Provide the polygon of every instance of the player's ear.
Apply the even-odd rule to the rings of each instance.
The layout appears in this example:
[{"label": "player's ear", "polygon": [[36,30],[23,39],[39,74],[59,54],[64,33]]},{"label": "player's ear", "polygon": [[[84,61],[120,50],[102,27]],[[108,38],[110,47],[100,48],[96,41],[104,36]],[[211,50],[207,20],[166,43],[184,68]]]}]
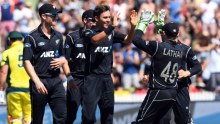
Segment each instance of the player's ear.
[{"label": "player's ear", "polygon": [[46,19],[46,15],[45,14],[41,14],[40,17],[45,20]]},{"label": "player's ear", "polygon": [[83,20],[84,25],[86,22],[87,24],[87,19],[85,17]]}]

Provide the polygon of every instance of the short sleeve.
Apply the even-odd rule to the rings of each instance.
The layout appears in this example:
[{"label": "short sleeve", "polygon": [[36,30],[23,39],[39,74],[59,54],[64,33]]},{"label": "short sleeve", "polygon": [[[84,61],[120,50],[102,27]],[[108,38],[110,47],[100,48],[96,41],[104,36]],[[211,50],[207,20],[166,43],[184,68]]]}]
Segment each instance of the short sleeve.
[{"label": "short sleeve", "polygon": [[28,35],[27,35],[24,40],[24,45],[23,56],[23,60],[31,60],[33,56],[33,50],[35,46],[34,47],[34,42],[35,42],[32,36]]},{"label": "short sleeve", "polygon": [[64,50],[65,45],[62,34],[60,34],[59,39],[60,37],[60,40],[59,53],[60,56],[65,56],[65,48]]},{"label": "short sleeve", "polygon": [[96,33],[90,29],[88,29],[84,31],[82,35],[82,36],[86,41],[90,41],[91,38],[95,35],[96,35]]},{"label": "short sleeve", "polygon": [[67,60],[69,60],[71,55],[72,47],[74,44],[73,39],[69,33],[66,37],[64,46],[65,52],[65,56]]}]

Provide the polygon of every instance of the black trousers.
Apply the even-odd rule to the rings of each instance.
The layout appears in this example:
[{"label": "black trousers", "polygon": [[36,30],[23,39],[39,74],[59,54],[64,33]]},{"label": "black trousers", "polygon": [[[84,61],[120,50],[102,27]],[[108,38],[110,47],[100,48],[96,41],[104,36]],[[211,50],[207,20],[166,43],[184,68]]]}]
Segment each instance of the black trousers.
[{"label": "black trousers", "polygon": [[166,114],[173,105],[174,104],[177,92],[176,89],[157,90],[156,90],[150,89],[147,94],[139,110],[137,118],[135,124],[159,124],[160,119]]},{"label": "black trousers", "polygon": [[49,94],[45,95],[38,93],[38,92],[34,83],[31,79],[30,82],[30,90],[31,96],[32,114],[32,124],[42,124],[43,122],[43,118],[46,104],[48,103],[51,109],[53,116],[53,124],[65,124],[66,118],[66,99],[64,87],[62,81],[59,77],[56,77],[52,78],[48,78],[40,79],[46,88]]},{"label": "black trousers", "polygon": [[[172,108],[174,113],[175,121],[176,124],[191,124],[192,122],[192,117],[190,113],[190,109],[189,106],[190,102],[190,98],[188,88],[187,86],[184,87],[180,87],[179,89],[178,87],[176,100]],[[171,111],[169,112],[161,119],[160,124],[170,124],[171,116]]]},{"label": "black trousers", "polygon": [[85,124],[93,124],[97,121],[96,120],[95,114],[97,105],[99,106],[101,115],[101,124],[113,124],[114,103],[114,89],[112,80],[111,75],[89,75],[85,77],[85,79],[83,91],[83,98],[82,117],[82,123]]},{"label": "black trousers", "polygon": [[68,83],[67,86],[67,120],[66,124],[73,124],[73,123],[75,120],[77,115],[77,111],[79,107],[82,103],[82,94],[84,82],[84,77],[74,77],[74,81],[76,82],[71,82],[76,84],[78,88],[76,89],[71,88],[71,84]]}]

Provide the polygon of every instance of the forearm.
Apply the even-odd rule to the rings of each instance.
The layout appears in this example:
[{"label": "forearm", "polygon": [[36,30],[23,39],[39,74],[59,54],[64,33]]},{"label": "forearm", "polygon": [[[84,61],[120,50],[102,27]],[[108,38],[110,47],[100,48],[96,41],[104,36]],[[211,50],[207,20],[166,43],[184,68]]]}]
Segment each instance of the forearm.
[{"label": "forearm", "polygon": [[202,71],[202,68],[200,64],[199,63],[197,64],[190,69],[189,68],[190,76],[197,74]]},{"label": "forearm", "polygon": [[0,73],[0,87],[3,87],[4,86],[6,82],[7,74]]},{"label": "forearm", "polygon": [[135,30],[135,35],[132,42],[133,42],[133,44],[137,47],[142,50],[141,47],[143,47],[142,43],[143,41],[142,37],[143,33],[141,30]]},{"label": "forearm", "polygon": [[114,29],[114,27],[110,25],[109,24],[108,28],[107,28],[103,31],[101,33],[97,34],[91,38],[91,42],[95,44],[98,44],[109,35],[111,34]]},{"label": "forearm", "polygon": [[3,87],[6,82],[7,74],[5,74],[1,72],[0,73],[0,87]]},{"label": "forearm", "polygon": [[40,81],[40,80],[35,71],[33,66],[29,60],[25,60],[24,62],[24,66],[26,71],[30,77],[33,81],[35,83]]},{"label": "forearm", "polygon": [[96,35],[91,38],[91,42],[95,44],[99,44],[101,41],[107,37],[107,35],[104,31]]},{"label": "forearm", "polygon": [[67,62],[66,60],[62,67],[65,75],[67,76],[71,75],[70,69],[68,64],[68,60]]},{"label": "forearm", "polygon": [[123,43],[128,44],[132,43],[133,37],[134,39],[135,31],[135,26],[134,28],[132,25],[131,30],[127,36],[126,36],[124,41],[123,42]]},{"label": "forearm", "polygon": [[8,65],[5,65],[1,67],[0,70],[0,87],[3,87],[6,83],[6,81],[8,73]]}]

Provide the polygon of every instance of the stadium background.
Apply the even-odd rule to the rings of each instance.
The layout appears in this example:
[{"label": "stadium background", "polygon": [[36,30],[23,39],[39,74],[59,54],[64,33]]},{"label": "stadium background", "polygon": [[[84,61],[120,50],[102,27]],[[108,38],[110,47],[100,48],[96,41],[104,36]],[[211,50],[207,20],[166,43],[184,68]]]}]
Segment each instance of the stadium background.
[{"label": "stadium background", "polygon": [[[117,30],[124,33],[128,32],[130,27],[128,22],[129,14],[129,10],[134,9],[140,13],[140,11],[147,8],[151,10],[156,14],[161,9],[165,9],[167,13],[166,18],[166,22],[171,21],[176,22],[180,24],[180,40],[191,45],[203,67],[203,72],[200,74],[192,77],[192,83],[189,88],[191,99],[191,110],[195,124],[219,124],[220,120],[218,117],[220,113],[219,91],[218,87],[220,83],[212,82],[209,81],[210,73],[220,73],[220,67],[218,61],[220,58],[220,53],[217,53],[217,56],[212,56],[212,51],[208,49],[211,43],[215,43],[219,44],[220,34],[220,0],[211,0],[212,3],[206,4],[206,0],[0,0],[1,7],[0,18],[1,16],[0,29],[0,62],[1,60],[1,55],[2,51],[8,48],[6,39],[9,29],[2,27],[7,26],[14,26],[6,22],[11,21],[16,25],[12,28],[22,32],[25,35],[39,25],[40,20],[36,9],[45,2],[49,2],[55,5],[59,8],[63,10],[63,12],[59,17],[57,25],[54,28],[64,34],[64,38],[67,33],[82,26],[81,15],[85,10],[94,8],[98,4],[109,4],[113,12],[119,10],[121,14],[120,15],[121,22]],[[114,65],[113,77],[115,88],[115,109],[114,124],[127,124],[135,119],[138,109],[147,91],[147,86],[141,82],[142,74],[145,67],[145,72],[150,63],[149,61],[149,57],[133,46],[131,46],[133,51],[138,52],[140,64],[138,64],[137,68],[140,81],[140,87],[131,87],[128,89],[123,88],[127,80],[122,80],[123,74],[123,54],[127,49],[126,47],[119,44],[114,44]],[[0,124],[6,124],[7,114],[5,102],[0,102]],[[154,25],[150,25],[144,37],[147,40],[151,40],[155,38]],[[47,106],[44,119],[44,124],[50,124],[52,120],[51,113]],[[10,13],[14,16],[9,20],[4,20],[3,15]],[[80,123],[80,111],[78,114],[77,123]],[[20,5],[26,9],[22,10],[17,9]],[[15,11],[19,12],[20,17],[16,17]],[[97,120],[99,120],[99,112],[97,109]],[[61,75],[62,76],[65,83],[65,76]],[[15,18],[22,18],[22,20],[18,20]],[[211,27],[208,30],[207,27]],[[3,14],[3,9],[5,10]]]}]

